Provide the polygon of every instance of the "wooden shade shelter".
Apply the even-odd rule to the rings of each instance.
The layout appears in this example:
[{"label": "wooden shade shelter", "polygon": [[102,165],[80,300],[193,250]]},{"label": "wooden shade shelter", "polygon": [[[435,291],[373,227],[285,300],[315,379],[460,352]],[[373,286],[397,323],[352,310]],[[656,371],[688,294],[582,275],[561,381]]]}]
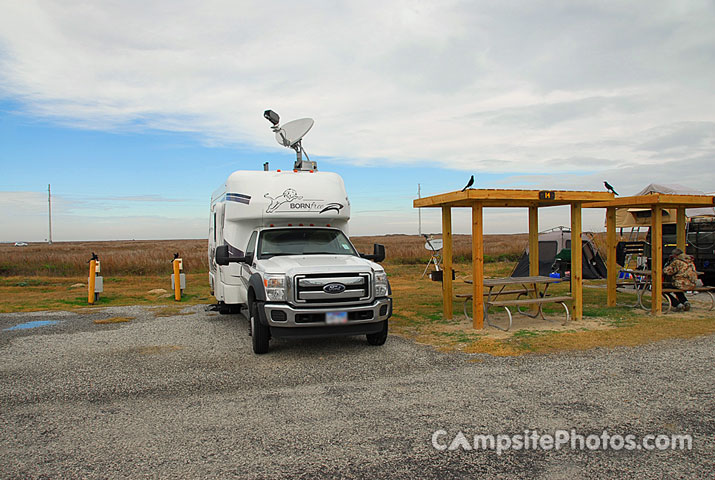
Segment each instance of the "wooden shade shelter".
[{"label": "wooden shade shelter", "polygon": [[651,252],[652,274],[652,313],[657,314],[662,312],[662,305],[659,300],[662,293],[663,267],[663,250],[662,233],[663,217],[662,213],[664,209],[676,209],[676,219],[677,247],[684,251],[686,250],[686,221],[685,208],[710,207],[715,205],[715,197],[708,195],[681,195],[654,193],[645,195],[626,197],[621,197],[608,201],[588,203],[584,204],[583,208],[606,208],[607,248],[607,268],[608,272],[607,289],[607,306],[616,306],[616,287],[618,272],[616,264],[616,210],[623,208],[649,208],[651,212]]},{"label": "wooden shade shelter", "polygon": [[[452,276],[452,232],[451,209],[455,207],[469,207],[472,211],[472,264],[473,282],[472,286],[473,326],[477,329],[482,329],[484,324],[483,247],[483,207],[524,207],[529,209],[529,243],[530,275],[539,276],[538,241],[538,208],[552,206],[571,205],[571,237],[581,239],[581,209],[583,203],[614,200],[613,194],[606,192],[578,191],[550,191],[494,189],[470,189],[465,191],[457,191],[418,199],[413,202],[414,208],[442,208],[443,266],[447,274],[442,277],[444,318],[449,319],[453,317],[452,300],[453,293]],[[582,318],[582,248],[572,248],[571,257],[571,276],[574,318]]]}]

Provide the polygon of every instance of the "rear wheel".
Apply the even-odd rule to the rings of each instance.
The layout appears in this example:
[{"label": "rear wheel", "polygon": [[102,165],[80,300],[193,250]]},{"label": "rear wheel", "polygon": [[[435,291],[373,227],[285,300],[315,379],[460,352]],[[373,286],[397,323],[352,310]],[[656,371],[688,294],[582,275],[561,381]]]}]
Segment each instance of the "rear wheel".
[{"label": "rear wheel", "polygon": [[250,301],[248,306],[253,350],[255,354],[263,354],[268,352],[269,348],[269,344],[270,332],[268,326],[263,325],[260,321],[257,306],[255,301]]},{"label": "rear wheel", "polygon": [[388,334],[388,321],[384,320],[382,323],[382,329],[378,332],[371,334],[367,334],[366,336],[368,344],[378,346],[384,345],[386,341]]}]

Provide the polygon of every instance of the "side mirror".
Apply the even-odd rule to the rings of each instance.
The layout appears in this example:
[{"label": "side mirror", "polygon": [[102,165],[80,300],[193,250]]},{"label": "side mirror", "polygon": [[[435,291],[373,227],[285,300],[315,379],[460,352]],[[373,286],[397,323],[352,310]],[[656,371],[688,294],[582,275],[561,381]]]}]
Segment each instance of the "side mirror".
[{"label": "side mirror", "polygon": [[227,265],[233,262],[246,262],[246,257],[229,257],[229,249],[228,245],[223,245],[216,248],[215,253],[215,260],[218,265]]},{"label": "side mirror", "polygon": [[360,254],[361,257],[370,260],[377,262],[382,262],[385,258],[385,249],[384,245],[380,244],[373,244],[373,254]]},{"label": "side mirror", "polygon": [[217,246],[215,252],[215,260],[218,265],[229,265],[229,256],[228,245]]}]

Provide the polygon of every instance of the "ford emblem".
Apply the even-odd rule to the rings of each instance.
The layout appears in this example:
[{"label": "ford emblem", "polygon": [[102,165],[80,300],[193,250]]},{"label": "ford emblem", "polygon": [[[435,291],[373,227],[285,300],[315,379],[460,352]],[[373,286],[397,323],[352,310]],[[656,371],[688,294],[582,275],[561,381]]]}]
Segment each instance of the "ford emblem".
[{"label": "ford emblem", "polygon": [[330,294],[337,294],[342,293],[346,290],[346,286],[344,284],[340,283],[329,283],[324,286],[323,289],[324,292]]}]

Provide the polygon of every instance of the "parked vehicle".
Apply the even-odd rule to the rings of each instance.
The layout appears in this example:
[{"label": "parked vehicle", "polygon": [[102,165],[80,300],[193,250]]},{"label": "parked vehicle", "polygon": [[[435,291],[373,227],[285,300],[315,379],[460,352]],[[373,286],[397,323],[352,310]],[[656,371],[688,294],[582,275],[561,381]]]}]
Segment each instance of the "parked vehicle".
[{"label": "parked vehicle", "polygon": [[291,171],[260,171],[235,171],[211,197],[208,253],[210,266],[209,278],[211,290],[223,313],[235,313],[245,308],[249,319],[254,353],[266,353],[272,337],[302,337],[344,335],[366,335],[369,345],[382,345],[386,341],[392,308],[391,290],[385,271],[377,262],[384,260],[384,247],[376,243],[373,254],[359,254],[348,238],[350,205],[342,178],[334,173],[317,171],[316,162],[302,160],[301,138],[313,124],[311,119],[301,119],[279,127],[276,113],[267,110],[265,115],[273,124],[279,143],[294,149],[298,157]]},{"label": "parked vehicle", "polygon": [[[686,253],[693,257],[695,265],[697,271],[702,273],[701,279],[704,285],[711,286],[715,286],[715,220],[711,217],[691,218],[686,224],[686,238],[687,242],[686,247]],[[664,265],[667,261],[672,251],[676,248],[677,243],[676,224],[663,224],[663,255]],[[650,230],[646,241],[650,242]]]},{"label": "parked vehicle", "polygon": [[29,245],[27,242],[16,242],[15,241],[14,246],[19,247],[25,247]]}]

